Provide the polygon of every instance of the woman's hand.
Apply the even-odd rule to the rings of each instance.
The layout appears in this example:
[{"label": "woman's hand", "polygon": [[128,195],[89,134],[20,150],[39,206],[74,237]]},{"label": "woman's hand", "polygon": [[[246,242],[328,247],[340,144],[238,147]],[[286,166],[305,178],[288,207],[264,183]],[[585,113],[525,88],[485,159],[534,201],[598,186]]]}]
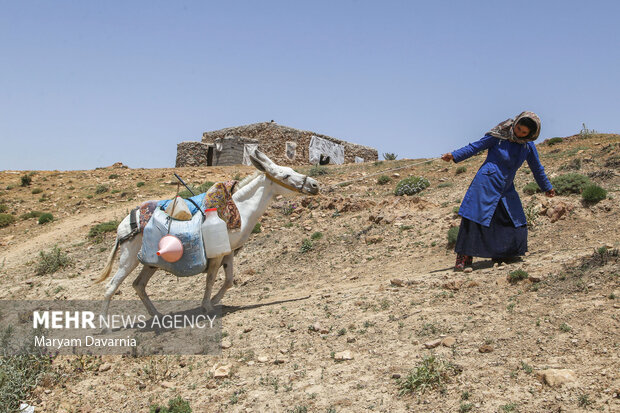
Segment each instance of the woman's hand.
[{"label": "woman's hand", "polygon": [[451,153],[447,153],[443,155],[442,155],[441,159],[447,162],[453,161],[454,159],[452,154]]},{"label": "woman's hand", "polygon": [[548,191],[546,191],[545,195],[548,197],[554,197],[556,193],[555,192],[555,188],[554,190],[553,188]]}]

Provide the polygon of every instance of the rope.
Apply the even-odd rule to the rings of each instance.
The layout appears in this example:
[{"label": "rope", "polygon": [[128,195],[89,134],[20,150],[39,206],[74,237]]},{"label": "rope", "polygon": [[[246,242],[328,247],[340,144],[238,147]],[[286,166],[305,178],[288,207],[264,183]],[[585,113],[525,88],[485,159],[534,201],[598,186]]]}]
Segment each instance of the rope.
[{"label": "rope", "polygon": [[439,157],[420,162],[409,164],[402,166],[388,169],[384,170],[368,175],[358,178],[346,181],[344,181],[329,185],[328,188],[332,188],[357,181],[363,180],[374,176],[394,171],[424,164],[432,162],[442,158]]}]

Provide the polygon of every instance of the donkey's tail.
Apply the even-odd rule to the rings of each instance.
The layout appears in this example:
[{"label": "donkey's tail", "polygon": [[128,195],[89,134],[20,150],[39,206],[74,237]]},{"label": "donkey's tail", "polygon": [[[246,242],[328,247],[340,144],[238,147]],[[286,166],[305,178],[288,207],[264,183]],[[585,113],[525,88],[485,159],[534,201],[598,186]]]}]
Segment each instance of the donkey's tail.
[{"label": "donkey's tail", "polygon": [[116,238],[116,241],[113,249],[109,257],[105,267],[99,279],[96,280],[95,283],[99,283],[103,281],[107,278],[108,278],[111,272],[113,264],[113,261],[117,253],[120,243],[120,242],[119,238]]}]

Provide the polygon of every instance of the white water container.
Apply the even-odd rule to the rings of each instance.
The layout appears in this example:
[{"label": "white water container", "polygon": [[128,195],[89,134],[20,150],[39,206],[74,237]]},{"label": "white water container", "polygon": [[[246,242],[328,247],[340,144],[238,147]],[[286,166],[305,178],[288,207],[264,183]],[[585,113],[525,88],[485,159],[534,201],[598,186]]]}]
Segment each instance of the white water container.
[{"label": "white water container", "polygon": [[201,227],[205,251],[207,258],[214,258],[229,254],[231,251],[227,227],[226,223],[218,216],[216,208],[205,209],[206,217]]}]

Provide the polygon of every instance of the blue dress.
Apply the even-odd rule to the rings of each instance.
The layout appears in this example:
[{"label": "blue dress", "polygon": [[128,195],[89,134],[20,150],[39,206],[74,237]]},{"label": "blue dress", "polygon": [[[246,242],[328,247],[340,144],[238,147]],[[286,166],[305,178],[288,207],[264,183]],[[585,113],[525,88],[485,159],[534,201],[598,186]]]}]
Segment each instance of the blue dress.
[{"label": "blue dress", "polygon": [[540,162],[534,143],[520,144],[486,135],[478,141],[452,152],[454,161],[458,163],[483,150],[488,149],[487,158],[478,171],[465,196],[459,210],[462,220],[455,248],[456,253],[472,256],[495,258],[522,255],[527,251],[527,223],[524,211],[514,185],[514,177],[519,168],[526,160],[538,185],[544,191],[551,190],[552,186],[545,174],[544,169]]}]

